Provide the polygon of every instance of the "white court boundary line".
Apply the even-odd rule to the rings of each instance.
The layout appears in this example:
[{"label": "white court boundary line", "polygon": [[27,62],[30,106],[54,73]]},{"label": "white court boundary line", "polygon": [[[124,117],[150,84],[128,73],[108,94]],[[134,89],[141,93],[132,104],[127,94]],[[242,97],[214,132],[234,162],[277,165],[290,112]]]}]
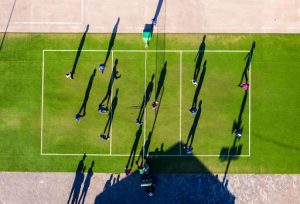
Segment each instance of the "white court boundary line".
[{"label": "white court boundary line", "polygon": [[[42,93],[41,116],[41,151],[40,155],[45,156],[82,156],[82,154],[62,153],[43,153],[43,125],[44,119],[43,117],[44,107],[44,60],[45,52],[78,52],[79,50],[46,50],[48,49],[42,51]],[[181,91],[182,87],[181,83],[182,71],[182,52],[199,52],[199,50],[80,50],[82,52],[109,52],[107,51],[114,52],[127,52],[131,53],[138,52],[145,52],[145,87],[146,85],[146,62],[147,64],[146,57],[148,52],[175,52],[173,53],[179,52],[181,61],[180,66],[180,105],[181,107]],[[251,157],[250,144],[251,122],[251,86],[250,84],[249,91],[249,132],[248,141],[249,151],[248,155],[225,155],[231,157]],[[179,155],[158,155],[152,154],[149,156],[158,157],[187,157],[191,156],[202,157],[220,157],[220,155],[213,154],[209,155],[205,154],[199,154],[185,155],[181,154],[181,147]],[[249,50],[205,50],[205,52],[220,53],[249,53]],[[110,146],[110,154],[87,154],[85,155],[94,156],[130,156],[130,154],[112,154],[111,146],[112,146],[111,141]],[[144,117],[144,146],[145,144],[145,138],[146,132],[145,127],[146,125],[145,112]],[[180,106],[180,143],[181,145],[181,110]],[[249,80],[251,84],[251,62],[250,61],[249,74]],[[134,156],[139,156],[138,154]],[[113,56],[112,59],[113,61]],[[111,136],[112,138],[112,133]],[[143,150],[144,152],[144,147]]]}]

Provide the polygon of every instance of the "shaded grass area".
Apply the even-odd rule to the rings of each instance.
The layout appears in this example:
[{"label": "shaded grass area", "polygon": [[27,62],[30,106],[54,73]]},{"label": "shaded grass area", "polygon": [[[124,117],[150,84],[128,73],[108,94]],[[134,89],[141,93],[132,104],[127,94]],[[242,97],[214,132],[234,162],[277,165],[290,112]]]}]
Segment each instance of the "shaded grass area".
[{"label": "shaded grass area", "polygon": [[[298,156],[300,151],[300,142],[298,136],[300,132],[299,110],[297,106],[300,102],[298,90],[300,41],[299,35],[234,35],[206,35],[206,50],[219,49],[251,50],[252,41],[256,42],[252,63],[252,76],[251,145],[251,157],[234,159],[230,164],[229,173],[299,173],[300,160]],[[82,156],[40,156],[41,83],[42,49],[78,49],[82,34],[12,34],[8,33],[0,54],[0,95],[1,99],[0,110],[0,150],[1,171],[73,171]],[[73,81],[65,79],[65,73],[72,68],[76,54],[77,53],[48,53],[45,62],[47,68],[45,75],[45,131],[44,152],[63,153],[109,153],[109,141],[100,141],[99,137],[107,121],[107,117],[100,117],[97,109],[107,90],[112,63],[110,55],[104,75],[97,71],[87,105],[87,114],[77,125],[74,118],[83,101],[88,82],[94,68],[103,62],[106,53],[81,53]],[[223,54],[205,53],[204,58],[207,62],[207,69],[199,97],[204,102],[194,141],[194,154],[219,154],[222,147],[230,147],[234,139],[231,130],[232,123],[238,116],[244,93],[237,87],[245,65],[244,54]],[[154,52],[148,56],[146,83],[151,79],[152,73],[156,73],[154,91],[147,107],[146,140],[152,128],[155,116],[149,105],[154,99],[164,60],[168,62],[161,105],[149,147],[149,152],[159,151],[170,154],[177,154],[179,150],[179,100],[179,54],[167,54],[157,62]],[[144,93],[144,53],[134,54],[115,53],[114,57],[119,59],[118,69],[122,77],[114,82],[113,98],[115,89],[119,88],[118,100],[113,123],[113,153],[130,153],[138,128],[135,123]],[[222,162],[217,158],[160,158],[155,161],[155,168],[160,171],[177,172],[198,172],[203,170],[194,162],[186,162],[199,160],[213,172],[225,172],[227,162]],[[195,66],[192,54],[183,54],[182,91],[182,139],[184,143],[194,120],[188,111],[191,105],[195,88],[191,83]],[[203,34],[167,34],[163,45],[166,49],[198,50]],[[94,172],[122,172],[129,157],[87,157],[88,162],[95,160]],[[145,49],[139,34],[117,34],[113,49]],[[110,39],[110,34],[87,34],[82,49],[106,49]],[[240,142],[243,146],[242,154],[247,154],[249,146],[246,132]],[[143,144],[144,132],[138,142],[136,153],[138,154]],[[248,117],[247,103],[243,116],[243,123],[247,123]],[[150,44],[150,49],[156,49],[155,37]]]}]

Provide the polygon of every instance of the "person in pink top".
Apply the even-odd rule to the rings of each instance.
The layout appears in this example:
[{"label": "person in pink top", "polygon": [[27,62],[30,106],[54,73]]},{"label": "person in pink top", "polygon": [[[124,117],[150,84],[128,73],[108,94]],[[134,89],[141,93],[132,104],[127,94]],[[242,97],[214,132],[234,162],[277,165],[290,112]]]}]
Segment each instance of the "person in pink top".
[{"label": "person in pink top", "polygon": [[249,84],[248,83],[244,83],[239,86],[245,90],[247,90],[249,86]]}]

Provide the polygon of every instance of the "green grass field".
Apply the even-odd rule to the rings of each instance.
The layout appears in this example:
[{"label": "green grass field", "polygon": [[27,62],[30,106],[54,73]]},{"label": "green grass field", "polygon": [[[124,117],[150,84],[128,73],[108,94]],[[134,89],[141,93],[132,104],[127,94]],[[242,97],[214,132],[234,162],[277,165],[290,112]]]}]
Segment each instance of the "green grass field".
[{"label": "green grass field", "polygon": [[[197,87],[190,83],[194,73],[196,52],[179,52],[179,50],[198,50],[203,34],[167,34],[163,44],[160,34],[151,40],[149,50],[178,50],[178,52],[120,52],[116,50],[146,50],[139,34],[118,34],[113,48],[114,52],[110,54],[103,74],[97,70],[93,77],[94,68],[105,60],[106,52],[100,52],[95,50],[107,50],[111,34],[87,34],[82,50],[94,50],[80,53],[73,80],[65,79],[65,73],[72,69],[76,56],[76,51],[42,51],[46,50],[77,50],[83,34],[7,34],[0,55],[1,84],[0,123],[0,158],[2,171],[73,171],[84,152],[95,155],[86,157],[88,161],[95,160],[95,172],[123,172],[133,146],[138,156],[145,142],[149,154],[160,155],[156,168],[159,171],[202,172],[202,169],[195,165],[187,165],[192,158],[177,155],[185,155],[182,145],[186,142],[196,116],[191,116],[190,110]],[[224,172],[227,162],[221,161],[218,156],[222,149],[231,147],[235,138],[232,132],[233,122],[238,120],[240,112],[244,136],[235,144],[241,148],[240,156],[231,162],[228,172],[235,173],[300,173],[300,143],[298,137],[300,132],[297,105],[299,101],[298,69],[300,48],[300,35],[249,35],[206,35],[206,45],[199,76],[203,78],[197,102],[202,100],[201,113],[195,129],[193,144],[195,158],[213,172]],[[104,103],[116,103],[110,133],[110,140],[104,141],[99,139],[109,119],[109,115],[100,115],[96,109],[109,90],[110,75],[116,59],[118,60],[116,67],[121,77],[114,80],[111,98]],[[254,41],[256,45],[251,63],[251,89],[246,97],[243,90],[238,86],[246,64],[246,52],[225,52],[221,50],[250,50]],[[146,108],[143,127],[136,125],[135,121],[139,114],[146,88],[151,80],[154,74],[151,96]],[[75,117],[83,103],[87,91],[88,99],[86,105],[86,115],[76,124]],[[150,106],[156,97],[161,102],[157,114]],[[43,86],[43,118],[41,115],[42,95]],[[202,65],[206,59],[206,72]],[[165,74],[162,67],[166,61]],[[251,110],[249,102],[251,97]]]}]

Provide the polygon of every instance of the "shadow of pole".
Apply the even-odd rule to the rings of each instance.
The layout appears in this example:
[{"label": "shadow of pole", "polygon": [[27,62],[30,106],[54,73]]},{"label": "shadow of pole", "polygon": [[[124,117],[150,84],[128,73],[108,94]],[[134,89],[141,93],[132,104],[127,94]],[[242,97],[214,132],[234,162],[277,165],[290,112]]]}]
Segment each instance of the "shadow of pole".
[{"label": "shadow of pole", "polygon": [[6,27],[1,41],[0,46],[0,52],[2,49],[3,45],[7,32],[8,29],[10,24],[11,18],[13,14],[16,2],[16,0],[14,0],[14,1],[10,14]]}]

